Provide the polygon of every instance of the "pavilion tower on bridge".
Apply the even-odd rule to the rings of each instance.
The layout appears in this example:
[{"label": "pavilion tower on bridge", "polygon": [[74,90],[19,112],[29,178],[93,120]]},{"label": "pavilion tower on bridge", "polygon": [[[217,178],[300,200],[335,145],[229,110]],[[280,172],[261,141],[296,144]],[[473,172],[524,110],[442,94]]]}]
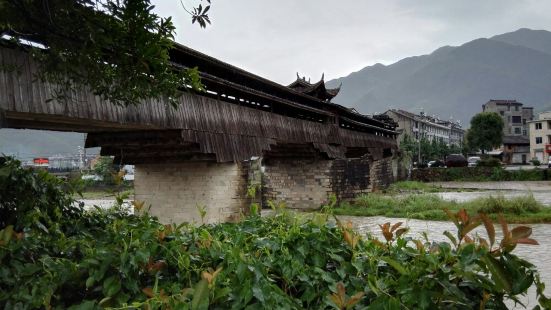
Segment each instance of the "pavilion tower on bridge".
[{"label": "pavilion tower on bridge", "polygon": [[324,73],[320,80],[316,83],[311,84],[309,79],[307,82],[305,77],[300,77],[297,72],[297,79],[288,86],[290,88],[300,93],[314,97],[320,100],[329,102],[339,93],[341,86],[337,88],[331,89],[326,88],[324,80]]}]

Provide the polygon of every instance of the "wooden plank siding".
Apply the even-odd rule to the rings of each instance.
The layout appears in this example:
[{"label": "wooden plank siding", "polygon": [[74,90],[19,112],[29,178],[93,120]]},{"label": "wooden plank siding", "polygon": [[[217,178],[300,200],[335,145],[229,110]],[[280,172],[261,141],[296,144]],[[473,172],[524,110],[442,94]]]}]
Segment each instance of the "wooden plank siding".
[{"label": "wooden plank siding", "polygon": [[[160,133],[164,130],[178,130],[181,140],[177,143],[171,144],[174,149],[167,151],[171,158],[182,153],[192,145],[197,146],[200,153],[213,155],[218,162],[240,161],[248,159],[252,156],[261,156],[275,145],[294,144],[309,145],[330,158],[345,158],[347,148],[364,148],[372,153],[375,159],[382,157],[384,148],[396,149],[396,141],[392,134],[377,134],[343,128],[332,122],[319,122],[296,118],[250,107],[250,103],[237,104],[189,92],[183,92],[179,100],[179,106],[175,109],[163,99],[150,99],[137,106],[122,107],[113,105],[84,89],[73,91],[70,100],[61,101],[53,99],[54,86],[36,79],[37,67],[26,53],[13,49],[0,47],[0,64],[4,68],[16,63],[17,71],[0,70],[0,112],[5,118],[1,126],[17,128],[50,129],[54,130],[88,132],[90,142],[87,146],[100,146],[109,144],[110,136],[116,136],[122,132],[130,132],[143,135],[145,141],[150,131]],[[129,153],[127,158],[139,157],[135,154]],[[124,141],[120,141],[121,150],[124,150]],[[129,152],[137,152],[133,147]],[[149,150],[153,157],[155,152]]]}]

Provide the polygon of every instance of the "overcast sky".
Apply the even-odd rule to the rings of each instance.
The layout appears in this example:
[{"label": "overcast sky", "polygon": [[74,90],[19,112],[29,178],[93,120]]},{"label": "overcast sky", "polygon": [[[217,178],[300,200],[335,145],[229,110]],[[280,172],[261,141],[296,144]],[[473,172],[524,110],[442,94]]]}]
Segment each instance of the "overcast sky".
[{"label": "overcast sky", "polygon": [[[152,0],[161,16],[172,16],[177,29],[177,41],[185,45],[251,72],[283,84],[289,84],[296,76],[296,72],[316,80],[325,72],[326,80],[347,75],[364,67],[377,63],[390,64],[405,57],[426,54],[444,45],[458,45],[477,38],[491,36],[524,28],[551,30],[551,0],[358,0],[354,1],[320,0],[212,0],[210,15],[213,24],[205,29],[191,24],[190,18],[181,5],[179,0]],[[185,4],[190,7],[199,0],[184,0]]]}]

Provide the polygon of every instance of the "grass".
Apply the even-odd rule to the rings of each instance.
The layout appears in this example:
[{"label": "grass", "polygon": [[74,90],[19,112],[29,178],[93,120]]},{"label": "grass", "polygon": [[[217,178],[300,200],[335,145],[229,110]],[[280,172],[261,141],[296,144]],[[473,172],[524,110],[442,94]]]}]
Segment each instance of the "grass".
[{"label": "grass", "polygon": [[[101,190],[91,190],[89,191],[84,191],[82,192],[82,196],[74,192],[73,199],[113,199],[115,198],[115,194],[111,191]],[[133,190],[129,190],[127,191],[123,191],[122,194],[128,194],[130,198],[131,197],[133,196],[134,192]]]},{"label": "grass", "polygon": [[377,194],[371,194],[358,197],[352,204],[343,204],[339,207],[334,209],[334,213],[338,215],[371,216],[380,216],[406,218],[426,220],[449,220],[443,210],[448,209],[453,212],[457,212],[461,209],[466,209],[470,215],[482,212],[494,219],[497,219],[498,214],[503,214],[508,223],[551,223],[551,208],[543,206],[530,195],[508,199],[499,196],[495,197],[493,196],[480,198],[467,202],[446,201],[435,195],[427,194],[399,196],[393,196]]},{"label": "grass", "polygon": [[[402,193],[406,192],[425,193],[447,192],[451,189],[447,188],[443,188],[439,186],[418,181],[400,181],[394,183],[390,185],[388,189],[384,190],[383,193],[390,194]],[[457,189],[456,191],[473,191],[470,189]]]},{"label": "grass", "polygon": [[389,192],[412,191],[435,192],[441,191],[440,190],[440,188],[433,185],[429,185],[429,184],[417,181],[401,181],[391,184],[391,185],[388,189]]}]

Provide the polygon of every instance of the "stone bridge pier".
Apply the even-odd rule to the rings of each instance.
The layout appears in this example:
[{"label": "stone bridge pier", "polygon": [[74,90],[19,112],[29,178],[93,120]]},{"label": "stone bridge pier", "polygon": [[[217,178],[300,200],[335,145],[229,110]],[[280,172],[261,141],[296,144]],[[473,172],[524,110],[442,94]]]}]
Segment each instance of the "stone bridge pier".
[{"label": "stone bridge pier", "polygon": [[247,196],[248,176],[248,163],[222,163],[202,161],[190,161],[179,163],[135,164],[135,176],[134,187],[136,200],[145,202],[144,207],[151,206],[149,213],[158,217],[162,222],[171,223],[177,223],[188,222],[200,224],[225,222],[237,220],[242,213],[248,212],[250,200]]},{"label": "stone bridge pier", "polygon": [[[331,195],[335,196],[338,201],[351,200],[359,195],[378,190],[386,187],[395,180],[403,178],[405,171],[401,166],[399,158],[390,152],[379,154],[380,158],[376,159],[370,154],[364,154],[355,158],[337,159],[329,159],[321,153],[310,152],[309,156],[302,152],[298,152],[303,156],[296,156],[297,153],[287,150],[287,152],[272,152],[265,157],[263,161],[264,171],[262,179],[263,191],[263,202],[272,201],[276,202],[284,201],[288,208],[297,209],[316,209],[328,202]],[[295,156],[285,156],[280,154],[295,154]]]},{"label": "stone bridge pier", "polygon": [[[194,222],[198,224],[234,221],[249,212],[251,202],[261,202],[266,206],[268,201],[284,202],[288,208],[307,210],[316,209],[328,203],[330,195],[335,195],[338,201],[350,200],[360,195],[384,188],[404,174],[403,169],[399,169],[399,158],[390,154],[376,160],[369,154],[357,158],[337,159],[330,159],[318,152],[309,154],[292,152],[280,147],[276,155],[271,151],[258,161],[251,161],[218,163],[213,161],[186,161],[178,163],[148,163],[135,165],[135,200],[146,202],[144,207],[151,206],[149,213],[168,223]],[[258,184],[259,191],[256,200],[247,196],[247,188]],[[261,178],[257,177],[262,169]]]}]

